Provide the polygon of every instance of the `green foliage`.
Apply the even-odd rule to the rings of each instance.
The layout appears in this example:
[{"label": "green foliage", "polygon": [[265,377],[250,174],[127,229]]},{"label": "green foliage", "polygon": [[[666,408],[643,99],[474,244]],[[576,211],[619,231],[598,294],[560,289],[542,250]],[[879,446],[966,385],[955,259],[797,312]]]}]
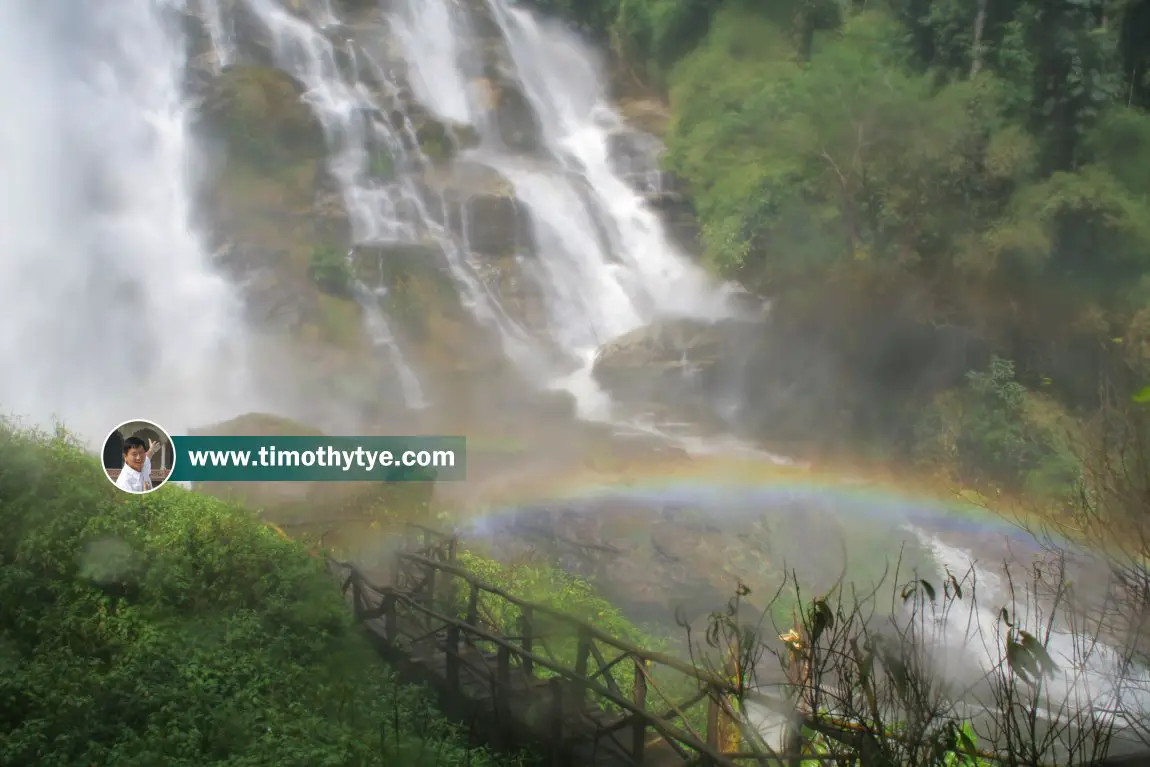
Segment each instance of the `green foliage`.
[{"label": "green foliage", "polygon": [[902,63],[906,55],[893,21],[879,12],[853,16],[837,37],[820,46],[808,65],[800,63],[782,31],[764,19],[736,11],[720,13],[706,44],[678,67],[671,96],[677,108],[669,139],[669,166],[692,182],[710,258],[720,267],[774,283],[806,275],[817,277],[836,264],[876,260],[933,271],[974,257],[968,235],[1002,213],[1006,193],[1033,167],[1034,147],[1024,132],[1007,121],[1005,88],[990,76],[935,89],[930,78],[908,71]]},{"label": "green foliage", "polygon": [[337,248],[328,246],[314,246],[309,257],[308,269],[309,274],[314,282],[323,290],[337,296],[350,296],[353,280],[353,275],[346,253],[342,252]]},{"label": "green foliage", "polygon": [[372,176],[380,179],[386,181],[393,179],[396,173],[396,164],[395,159],[388,149],[381,147],[373,150],[369,155],[368,168],[368,173]]},{"label": "green foliage", "polygon": [[170,485],[146,496],[126,496],[109,485],[96,460],[66,436],[20,431],[5,423],[0,426],[0,764],[75,765],[252,765],[489,764],[489,756],[464,750],[448,725],[432,715],[420,692],[396,686],[352,622],[335,583],[321,561],[265,527],[244,510]]},{"label": "green foliage", "polygon": [[655,79],[663,78],[679,58],[685,55],[705,36],[714,13],[725,4],[734,4],[727,0],[591,0],[534,0],[534,4],[544,10],[562,16],[587,32],[608,42],[615,53],[622,56]]},{"label": "green foliage", "polygon": [[[598,594],[591,584],[558,568],[541,564],[505,564],[469,551],[458,553],[458,564],[473,573],[486,583],[524,601],[545,606],[592,625],[600,633],[652,652],[668,652],[673,649],[670,637],[635,626],[620,610]],[[574,669],[579,639],[570,626],[552,617],[536,614],[532,630],[546,637],[545,647],[542,642],[535,651],[563,668]],[[649,692],[648,705],[657,708],[688,698],[697,688],[697,681],[674,670],[656,666],[647,668],[655,685]],[[480,608],[484,616],[508,635],[516,636],[521,628],[522,612],[517,606],[491,595],[485,595]],[[631,662],[614,665],[610,673],[621,691],[628,694],[635,685],[635,668]],[[697,706],[687,710],[687,721],[701,733],[706,729],[706,707]],[[457,594],[457,610],[461,617],[466,615],[468,594]],[[619,652],[606,646],[599,647],[610,662]],[[538,667],[535,672],[540,679],[555,676],[555,672]],[[613,704],[598,700],[603,709],[616,709]]]},{"label": "green foliage", "polygon": [[[790,322],[811,327],[844,360],[844,423],[884,422],[844,436],[887,441],[865,449],[897,460],[914,428],[902,389],[866,379],[876,368],[866,351],[851,351],[862,328],[874,325],[913,338],[932,325],[977,339],[983,353],[1013,359],[1026,368],[1058,370],[1055,383],[1021,410],[1082,413],[1097,405],[1098,348],[1136,323],[1150,296],[1150,118],[1143,110],[1150,41],[1142,32],[1150,6],[1135,1],[1100,10],[1082,2],[1054,6],[1033,0],[980,3],[951,0],[889,0],[877,3],[795,0],[776,3],[615,0],[550,2],[610,37],[616,51],[669,88],[671,111],[665,166],[686,182],[698,217],[706,258],[715,269],[772,296]],[[968,460],[987,465],[1006,456],[1021,462],[1020,481],[1049,487],[1076,474],[1063,459],[1036,458],[1015,426],[992,426],[1001,404],[988,411],[964,453],[985,445],[992,455]],[[935,378],[936,351],[926,342],[902,364],[905,379],[931,378],[931,389],[915,393],[943,410],[962,411],[978,396],[952,374]],[[675,25],[691,18],[690,34]],[[893,402],[877,401],[888,388]]]},{"label": "green foliage", "polygon": [[1072,440],[1070,420],[1048,401],[1029,391],[1015,377],[1014,362],[993,357],[987,370],[969,372],[965,388],[942,394],[921,416],[916,428],[918,452],[924,461],[956,467],[965,477],[1015,489],[1025,488],[1040,495],[1067,491],[1077,482],[1081,470],[1068,447]]},{"label": "green foliage", "polygon": [[[554,567],[532,564],[507,565],[468,551],[458,553],[459,564],[487,583],[525,601],[543,605],[593,625],[596,629],[616,639],[657,651],[666,647],[667,642],[644,631],[627,619],[619,609],[599,595],[587,581]],[[513,634],[521,619],[521,611],[516,606],[502,600],[492,599],[488,608],[496,625]],[[575,646],[569,642],[574,637],[567,637],[556,652],[561,657],[573,662]]]}]

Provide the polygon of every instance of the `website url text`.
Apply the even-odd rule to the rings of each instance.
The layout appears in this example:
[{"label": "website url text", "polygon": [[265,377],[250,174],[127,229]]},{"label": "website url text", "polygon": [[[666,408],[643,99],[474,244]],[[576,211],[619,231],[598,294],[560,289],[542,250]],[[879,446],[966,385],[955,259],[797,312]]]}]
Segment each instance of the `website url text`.
[{"label": "website url text", "polygon": [[189,451],[188,457],[192,466],[283,468],[316,466],[341,469],[346,472],[355,467],[371,471],[377,468],[452,468],[457,464],[454,450],[410,450],[402,452],[398,457],[390,450],[375,451],[358,447],[354,450],[341,450],[334,447],[321,448],[313,450],[278,450],[274,445],[259,448],[254,459],[251,451]]}]

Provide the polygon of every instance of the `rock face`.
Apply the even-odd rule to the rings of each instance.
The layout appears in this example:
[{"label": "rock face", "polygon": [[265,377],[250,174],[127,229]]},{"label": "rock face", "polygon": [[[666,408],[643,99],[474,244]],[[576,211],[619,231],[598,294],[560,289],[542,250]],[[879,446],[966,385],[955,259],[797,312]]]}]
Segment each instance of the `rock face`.
[{"label": "rock face", "polygon": [[[434,402],[437,390],[455,402],[474,400],[500,408],[517,404],[557,416],[572,409],[566,399],[542,397],[530,405],[501,345],[495,322],[466,306],[468,289],[486,291],[500,305],[498,321],[526,342],[548,349],[548,311],[534,275],[540,271],[535,223],[505,177],[478,161],[486,150],[509,151],[534,164],[544,153],[541,123],[511,63],[507,44],[486,0],[458,0],[471,17],[472,32],[461,51],[478,66],[468,72],[477,126],[454,125],[418,103],[410,69],[387,9],[367,0],[337,0],[338,30],[330,34],[358,43],[365,55],[355,61],[338,44],[335,65],[348,77],[354,64],[371,103],[362,105],[362,118],[370,130],[358,181],[364,202],[378,206],[380,226],[374,228],[357,215],[355,233],[343,194],[329,169],[325,132],[304,97],[302,85],[273,62],[274,39],[243,2],[223,0],[225,25],[234,45],[225,69],[213,51],[205,18],[189,10],[192,91],[198,101],[198,128],[218,162],[201,208],[221,263],[243,289],[251,322],[296,360],[290,374],[307,379],[309,396],[345,402],[355,412],[382,412],[402,401],[402,392],[386,380],[394,371],[388,354],[380,352],[376,305],[387,319],[387,327]],[[661,144],[650,135],[625,129],[611,147],[622,171],[653,207],[679,212],[671,178],[656,167]],[[308,7],[286,2],[285,11],[306,17]],[[678,238],[693,251],[693,233]],[[459,392],[467,385],[481,394]]]},{"label": "rock face", "polygon": [[700,253],[699,232],[696,213],[680,179],[661,167],[661,158],[665,148],[659,139],[648,133],[628,128],[611,134],[608,138],[608,155],[613,169],[655,209],[661,214],[675,243],[691,254]]},{"label": "rock face", "polygon": [[204,119],[225,138],[230,152],[242,155],[245,160],[265,167],[280,163],[297,161],[304,157],[320,157],[325,150],[322,129],[310,109],[302,100],[303,87],[281,70],[263,66],[235,66],[224,70],[207,87],[201,114]]},{"label": "rock face", "polygon": [[721,399],[735,387],[741,389],[746,372],[761,363],[761,344],[765,334],[763,323],[732,320],[709,322],[691,319],[674,319],[642,327],[606,344],[600,349],[593,367],[593,375],[599,384],[623,401],[679,409],[701,405]]}]

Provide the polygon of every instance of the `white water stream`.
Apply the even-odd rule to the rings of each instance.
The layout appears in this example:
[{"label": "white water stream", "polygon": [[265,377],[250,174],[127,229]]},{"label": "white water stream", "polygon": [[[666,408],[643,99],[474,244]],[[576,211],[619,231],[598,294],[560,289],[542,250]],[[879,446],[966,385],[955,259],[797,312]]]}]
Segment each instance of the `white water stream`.
[{"label": "white water stream", "polygon": [[188,109],[183,97],[184,50],[178,4],[153,2],[60,4],[0,2],[0,98],[10,109],[0,124],[0,396],[0,411],[45,426],[57,418],[86,439],[101,441],[112,427],[129,418],[152,418],[174,432],[234,414],[248,399],[247,362],[237,294],[213,268],[210,255],[191,224],[197,154],[189,136]]},{"label": "white water stream", "polygon": [[[608,153],[609,135],[624,125],[605,92],[605,78],[592,51],[567,30],[497,0],[468,5],[441,0],[401,0],[373,30],[360,23],[351,36],[331,18],[331,8],[303,5],[309,13],[294,13],[275,0],[240,0],[271,35],[275,63],[305,85],[307,101],[324,127],[331,147],[330,165],[351,216],[353,245],[436,243],[465,304],[477,321],[497,332],[506,355],[537,385],[566,386],[577,396],[585,413],[602,413],[606,402],[581,374],[602,342],[666,316],[720,317],[727,313],[726,289],[712,283],[670,240],[660,219],[612,167]],[[496,170],[512,184],[517,202],[530,214],[536,249],[523,273],[542,293],[547,316],[543,347],[506,310],[482,280],[466,236],[446,226],[448,201],[418,184],[430,163],[415,140],[409,105],[400,97],[408,85],[422,107],[446,123],[474,130],[482,140],[466,157]],[[485,106],[491,87],[521,88],[531,113],[522,118],[538,127],[538,147],[508,147],[498,121]],[[372,332],[391,357],[411,404],[424,401],[422,391],[378,305],[372,286],[360,286]],[[227,19],[212,0],[202,14],[217,45],[226,45]],[[387,149],[399,171],[387,179],[371,172],[370,156],[379,146]],[[482,23],[498,25],[499,42],[478,44],[476,28]],[[480,79],[495,68],[506,82],[502,86]]]}]

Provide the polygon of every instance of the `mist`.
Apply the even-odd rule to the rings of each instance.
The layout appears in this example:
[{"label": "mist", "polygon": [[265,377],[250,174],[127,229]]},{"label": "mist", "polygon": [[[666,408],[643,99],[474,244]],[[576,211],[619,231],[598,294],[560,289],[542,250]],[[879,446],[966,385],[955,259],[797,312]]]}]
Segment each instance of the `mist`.
[{"label": "mist", "polygon": [[0,11],[0,95],[12,110],[0,128],[0,322],[1,410],[43,426],[57,419],[86,440],[101,440],[114,425],[132,418],[151,418],[175,433],[209,419],[233,414],[242,406],[247,370],[238,296],[228,282],[213,269],[211,255],[190,225],[197,154],[189,135],[187,106],[183,101],[184,64],[177,15],[159,3],[50,5],[7,2]]}]

